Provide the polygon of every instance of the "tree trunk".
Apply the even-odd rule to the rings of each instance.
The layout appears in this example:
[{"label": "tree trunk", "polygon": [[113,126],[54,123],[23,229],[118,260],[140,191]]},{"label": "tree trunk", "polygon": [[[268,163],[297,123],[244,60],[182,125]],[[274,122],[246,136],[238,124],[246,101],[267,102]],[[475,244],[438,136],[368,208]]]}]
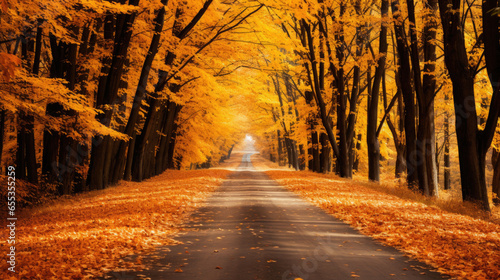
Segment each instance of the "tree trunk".
[{"label": "tree trunk", "polygon": [[[61,136],[59,151],[59,177],[60,181],[59,188],[59,194],[63,195],[73,193],[72,185],[74,180],[75,170],[76,166],[79,164],[78,155],[76,155],[77,144],[75,140],[65,135]],[[75,89],[76,81],[77,56],[78,44],[68,44],[67,51],[68,58],[66,62],[67,73],[66,74],[67,85],[68,89],[73,90]],[[71,117],[76,118],[76,112],[72,110],[64,110],[63,114]],[[75,33],[79,31],[77,29]]]},{"label": "tree trunk", "polygon": [[368,150],[369,172],[369,179],[378,182],[380,179],[380,149],[377,130],[378,124],[378,107],[381,82],[385,73],[385,68],[388,45],[387,42],[387,28],[386,19],[388,16],[388,11],[389,5],[388,0],[382,0],[381,5],[381,28],[379,42],[379,54],[381,54],[377,65],[369,98],[368,107],[367,144]]},{"label": "tree trunk", "polygon": [[168,154],[168,144],[169,140],[168,135],[169,134],[168,121],[169,114],[171,114],[171,108],[170,104],[168,104],[164,106],[167,108],[163,113],[163,122],[160,139],[159,143],[158,150],[155,156],[155,173],[157,174],[161,174],[164,170],[163,168],[165,164],[164,163],[166,160],[165,155]]},{"label": "tree trunk", "polygon": [[[424,26],[423,39],[424,59],[425,63],[423,71],[422,91],[422,95],[419,99],[419,122],[417,138],[419,139],[418,146],[424,169],[419,172],[419,181],[420,189],[427,195],[438,196],[438,186],[436,156],[435,125],[434,122],[434,99],[436,88],[435,70],[436,56],[436,31],[438,27],[438,18],[437,20],[438,5],[437,0],[427,0],[425,4],[430,10],[426,17],[427,19]],[[415,55],[418,60],[418,54]]]},{"label": "tree trunk", "polygon": [[[113,52],[108,72],[104,63],[104,72],[108,74],[102,77],[99,83],[96,99],[96,107],[100,107],[103,105],[111,105],[117,103],[117,96],[125,63],[133,31],[132,27],[137,14],[135,11],[130,14],[121,14],[117,16],[116,25],[114,29],[106,28],[105,32],[115,31]],[[106,162],[106,155],[111,141],[110,137],[95,136],[93,140],[94,144],[101,143],[92,147],[91,158],[88,174],[88,182],[92,189],[101,189],[107,186],[109,181],[105,174],[109,174],[109,170],[105,170]],[[103,109],[103,113],[97,116],[99,120],[103,125],[109,126],[114,112],[110,109]],[[140,0],[129,0],[129,5],[137,6]],[[110,37],[109,33],[106,37]]]},{"label": "tree trunk", "polygon": [[126,160],[125,170],[123,179],[128,181],[132,180],[132,170],[133,156],[135,152],[135,149],[136,135],[134,131],[132,135],[130,141],[129,139],[128,146]]},{"label": "tree trunk", "polygon": [[[484,131],[479,131],[477,124],[478,118],[475,107],[474,88],[474,67],[470,67],[464,37],[463,30],[459,28],[462,22],[460,14],[454,11],[460,10],[460,1],[439,0],[439,4],[445,44],[444,48],[445,60],[452,81],[455,111],[457,136],[462,187],[462,196],[465,201],[471,201],[477,203],[485,210],[490,210],[486,184],[485,172],[486,152],[490,145],[498,119],[499,101],[498,86],[493,94],[487,123]],[[488,45],[485,40],[485,50]],[[488,56],[485,61],[488,65]]]},{"label": "tree trunk", "polygon": [[[320,78],[318,73],[316,57],[314,48],[314,44],[310,25],[304,20],[302,20],[302,26],[304,27],[307,39],[311,65],[312,70],[314,79],[314,83],[311,85],[316,96],[317,104],[320,110],[320,114],[323,126],[326,130],[328,139],[333,149],[334,153],[337,158],[339,155],[339,149],[337,144],[335,135],[332,128],[331,119],[326,109],[326,105],[323,98],[322,91],[320,87]],[[345,177],[346,175],[341,172],[340,176]]]},{"label": "tree trunk", "polygon": [[147,115],[143,130],[142,130],[141,134],[136,137],[136,140],[134,152],[134,158],[132,163],[133,167],[132,172],[132,179],[135,181],[142,181],[144,178],[143,169],[144,171],[144,156],[146,152],[146,148],[147,142],[154,132],[153,129],[154,123],[158,114],[158,108],[160,102],[158,98],[159,91],[155,90],[155,95],[151,97],[150,108]]},{"label": "tree trunk", "polygon": [[319,144],[318,138],[318,134],[316,130],[316,115],[313,108],[314,106],[313,101],[314,103],[314,96],[312,91],[305,91],[305,98],[306,102],[310,107],[312,111],[308,116],[308,120],[307,121],[309,125],[308,127],[310,131],[311,141],[311,146],[309,150],[309,155],[313,157],[309,160],[309,170],[316,172],[320,172]]},{"label": "tree trunk", "polygon": [[450,169],[451,165],[450,158],[450,142],[449,121],[449,115],[445,113],[444,134],[444,172],[443,170],[444,178],[444,189],[447,190],[451,189],[451,176]]},{"label": "tree trunk", "polygon": [[500,153],[498,150],[494,149],[492,153],[491,164],[492,162],[494,172],[493,174],[492,185],[492,189],[494,196],[494,197],[493,201],[496,206],[500,205]]},{"label": "tree trunk", "polygon": [[20,115],[25,113],[20,112],[18,118],[18,125],[17,140],[16,163],[16,179],[26,180],[27,179],[26,170],[26,156],[25,158],[26,152],[26,133],[24,130],[23,118]]},{"label": "tree trunk", "polygon": [[[177,134],[177,125],[175,125],[172,134],[172,138],[169,144],[168,156],[167,160],[168,166],[169,169],[173,169],[176,167],[176,163],[174,159],[176,142]],[[178,167],[180,168],[180,162],[182,161],[179,161]]]},{"label": "tree trunk", "polygon": [[[144,99],[146,92],[146,88],[152,63],[158,51],[159,43],[164,24],[165,7],[162,7],[158,12],[154,20],[154,32],[149,49],[144,61],[139,79],[139,81],[134,98],[132,108],[124,132],[127,135],[132,139],[135,134],[135,127],[139,120],[139,114],[142,102]],[[117,182],[124,177],[124,169],[127,164],[126,152],[130,144],[125,141],[120,141],[116,159],[116,163],[113,172],[112,182],[116,183]],[[165,5],[168,0],[164,0],[161,2]]]},{"label": "tree trunk", "polygon": [[406,147],[406,158],[407,180],[409,187],[415,186],[418,181],[418,173],[417,168],[418,164],[416,156],[417,155],[416,136],[416,109],[415,98],[410,81],[411,81],[411,71],[410,64],[409,49],[406,43],[406,34],[401,13],[399,9],[400,4],[398,0],[393,0],[391,6],[394,19],[394,26],[396,38],[398,58],[398,69],[399,79],[401,82],[401,89],[403,97],[405,116],[404,120]]},{"label": "tree trunk", "polygon": [[330,172],[331,170],[331,158],[330,153],[329,140],[328,135],[324,134],[326,133],[321,133],[320,137],[321,147],[321,156],[320,154],[321,165],[320,172],[325,174]]},{"label": "tree trunk", "polygon": [[[165,170],[168,168],[169,164],[168,162],[172,155],[170,155],[171,152],[170,147],[173,143],[175,140],[174,134],[177,127],[176,123],[177,117],[180,112],[181,111],[183,106],[173,103],[171,108],[169,108],[169,115],[168,115],[166,131],[165,135],[166,145],[165,150],[162,157],[164,162],[162,169]],[[228,155],[228,159],[232,149],[232,147],[231,150]]]},{"label": "tree trunk", "polygon": [[299,170],[306,170],[306,154],[305,152],[304,145],[299,145],[298,149],[299,151]]},{"label": "tree trunk", "polygon": [[299,157],[299,152],[298,148],[297,143],[295,140],[291,140],[293,152],[293,166],[295,170],[300,170]]},{"label": "tree trunk", "polygon": [[[427,171],[426,151],[428,135],[428,127],[429,123],[425,105],[425,99],[422,86],[422,82],[420,65],[419,52],[416,21],[415,16],[414,0],[407,0],[408,17],[410,22],[409,30],[410,40],[410,56],[412,67],[414,89],[417,97],[419,114],[418,116],[420,123],[417,128],[416,155],[416,164],[418,183],[418,188],[420,192],[426,195],[429,195],[429,185]],[[428,51],[430,47],[424,37],[424,44],[428,44],[426,46],[427,50],[424,50],[424,54],[428,56]],[[435,95],[433,91],[431,96]],[[426,61],[429,58],[425,57]]]},{"label": "tree trunk", "polygon": [[[346,77],[344,77],[344,71],[343,67],[338,67],[334,85],[336,87],[337,103],[337,124],[338,138],[339,142],[338,145],[337,166],[342,177],[351,178],[352,176],[352,167],[349,163],[349,154],[350,152],[348,140],[346,120],[347,103],[345,91],[345,83]],[[343,24],[341,24],[340,29],[335,36],[337,42],[341,42],[336,47],[336,56],[341,66],[344,62],[345,57],[344,50],[344,31]],[[342,18],[344,14],[346,5],[341,1],[340,12],[340,18]],[[327,33],[325,37],[328,41]],[[331,64],[334,61],[330,61]]]},{"label": "tree trunk", "polygon": [[[360,94],[361,69],[359,65],[355,65],[353,71],[353,79],[352,83],[351,96],[349,101],[350,105],[350,110],[348,118],[347,139],[350,153],[349,158],[351,169],[351,177],[353,169],[358,171],[359,167],[359,159],[361,147],[362,134],[355,135],[355,127],[357,120],[358,101]],[[366,42],[369,40],[365,30],[360,26],[356,26],[356,57],[361,57],[366,47]],[[361,1],[354,1],[354,7],[356,12],[360,17],[363,12],[361,8]]]},{"label": "tree trunk", "polygon": [[278,128],[277,132],[278,152],[277,150],[278,158],[278,164],[279,166],[283,166],[284,165],[283,160],[283,146],[281,138],[281,133],[279,129]]},{"label": "tree trunk", "polygon": [[362,134],[358,134],[357,137],[356,146],[353,165],[353,169],[357,171],[359,171],[360,155],[361,148]]},{"label": "tree trunk", "polygon": [[313,131],[311,132],[312,144],[312,157],[313,155],[312,162],[312,171],[316,172],[320,172],[321,168],[320,154],[319,145],[319,140],[318,133],[317,131]]},{"label": "tree trunk", "polygon": [[[24,112],[19,112],[19,124],[18,137],[22,138],[18,140],[18,145],[24,145],[24,147],[17,146],[19,150],[17,156],[23,158],[17,158],[17,161],[22,163],[21,170],[18,165],[17,171],[19,168],[23,177],[26,173],[25,179],[34,184],[38,184],[38,177],[36,157],[36,153],[34,129],[34,117]],[[35,45],[35,54],[32,71],[35,76],[38,75],[40,61],[42,42],[42,28],[38,26]],[[23,59],[27,61],[27,54],[25,49],[27,43],[23,43]]]},{"label": "tree trunk", "polygon": [[0,110],[0,174],[2,171],[1,167],[4,166],[2,165],[3,155],[5,132],[6,110]]}]

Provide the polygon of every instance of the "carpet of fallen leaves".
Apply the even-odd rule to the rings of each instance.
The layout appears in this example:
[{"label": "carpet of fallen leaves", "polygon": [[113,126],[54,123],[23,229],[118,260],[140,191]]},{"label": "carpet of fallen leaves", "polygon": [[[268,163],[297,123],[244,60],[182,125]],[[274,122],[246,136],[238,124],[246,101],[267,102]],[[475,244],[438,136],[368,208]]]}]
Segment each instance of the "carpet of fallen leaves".
[{"label": "carpet of fallen leaves", "polygon": [[[89,279],[102,275],[111,269],[141,267],[141,258],[130,261],[122,260],[125,256],[153,250],[154,246],[173,243],[172,235],[179,231],[180,226],[194,209],[200,206],[209,193],[213,191],[231,171],[219,169],[219,170],[170,171],[141,183],[122,182],[116,187],[61,199],[49,205],[37,208],[21,214],[18,218],[16,232],[16,278],[9,278],[6,261],[0,264],[0,279]],[[10,245],[6,244],[8,231],[2,229],[0,239],[1,252],[6,252]]]},{"label": "carpet of fallen leaves", "polygon": [[336,178],[332,175],[323,175],[310,172],[268,171],[268,175],[283,185],[340,219],[350,224],[364,234],[369,235],[385,244],[395,247],[404,252],[409,256],[433,266],[440,272],[451,276],[457,279],[500,279],[500,224],[445,211],[435,206],[430,206],[417,201],[398,197],[355,182]]}]

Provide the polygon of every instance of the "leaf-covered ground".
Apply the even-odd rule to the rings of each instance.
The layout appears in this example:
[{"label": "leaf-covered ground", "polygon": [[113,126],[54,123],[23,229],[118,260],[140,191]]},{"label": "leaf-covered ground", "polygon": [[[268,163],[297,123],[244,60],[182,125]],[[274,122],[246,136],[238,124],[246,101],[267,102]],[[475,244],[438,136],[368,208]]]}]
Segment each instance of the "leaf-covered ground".
[{"label": "leaf-covered ground", "polygon": [[[500,279],[500,225],[494,222],[473,218],[467,215],[462,215],[446,211],[434,206],[429,206],[414,199],[406,199],[378,190],[373,186],[336,178],[332,175],[323,175],[310,172],[295,172],[274,170],[266,172],[275,180],[330,213],[352,225],[363,233],[372,236],[383,243],[397,248],[415,258],[437,268],[439,272],[447,274],[458,279]],[[408,190],[398,190],[403,193]]]},{"label": "leaf-covered ground", "polygon": [[[18,217],[16,237],[16,277],[12,277],[6,262],[0,263],[0,279],[85,279],[101,275],[110,269],[136,267],[141,268],[141,258],[128,262],[121,259],[129,254],[145,252],[157,245],[175,242],[172,237],[194,209],[200,205],[210,192],[216,188],[231,171],[225,170],[199,170],[195,171],[170,171],[141,183],[121,182],[119,186],[100,191],[85,194],[60,200],[48,206],[37,208]],[[7,230],[2,230],[0,240],[1,252],[7,252]]]}]

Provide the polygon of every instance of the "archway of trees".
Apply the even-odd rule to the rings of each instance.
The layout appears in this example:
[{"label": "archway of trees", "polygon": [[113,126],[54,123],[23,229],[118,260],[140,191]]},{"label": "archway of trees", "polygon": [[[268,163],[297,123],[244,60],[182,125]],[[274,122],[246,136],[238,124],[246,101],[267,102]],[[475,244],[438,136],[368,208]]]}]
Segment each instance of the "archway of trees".
[{"label": "archway of trees", "polygon": [[497,1],[440,0],[408,1],[390,0],[321,0],[289,1],[273,0],[217,1],[143,0],[97,1],[0,1],[0,161],[3,174],[9,165],[15,165],[17,177],[27,182],[33,193],[50,192],[65,194],[105,188],[123,179],[141,181],[171,168],[191,169],[215,165],[229,156],[233,146],[251,131],[261,152],[271,160],[296,169],[335,173],[348,178],[359,173],[375,182],[392,175],[406,181],[409,187],[431,196],[438,196],[441,190],[460,188],[464,200],[475,202],[488,211],[500,191],[499,130],[500,94],[500,37]]}]

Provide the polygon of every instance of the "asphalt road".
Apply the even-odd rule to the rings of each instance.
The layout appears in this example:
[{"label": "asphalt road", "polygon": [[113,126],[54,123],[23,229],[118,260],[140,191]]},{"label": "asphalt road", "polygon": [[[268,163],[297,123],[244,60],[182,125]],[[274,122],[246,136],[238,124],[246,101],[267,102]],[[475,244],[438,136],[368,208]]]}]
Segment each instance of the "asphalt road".
[{"label": "asphalt road", "polygon": [[194,220],[186,225],[187,231],[177,238],[183,244],[161,247],[152,255],[143,256],[143,263],[149,264],[148,270],[139,272],[113,272],[108,275],[115,279],[145,279],[198,280],[235,280],[258,279],[265,280],[298,279],[379,279],[442,279],[447,277],[431,271],[423,264],[409,259],[393,248],[384,246],[370,238],[359,233],[344,223],[325,213],[320,209],[308,203],[253,168],[249,154],[245,154],[237,171],[233,172],[216,193],[208,200],[207,205],[194,214]]}]

